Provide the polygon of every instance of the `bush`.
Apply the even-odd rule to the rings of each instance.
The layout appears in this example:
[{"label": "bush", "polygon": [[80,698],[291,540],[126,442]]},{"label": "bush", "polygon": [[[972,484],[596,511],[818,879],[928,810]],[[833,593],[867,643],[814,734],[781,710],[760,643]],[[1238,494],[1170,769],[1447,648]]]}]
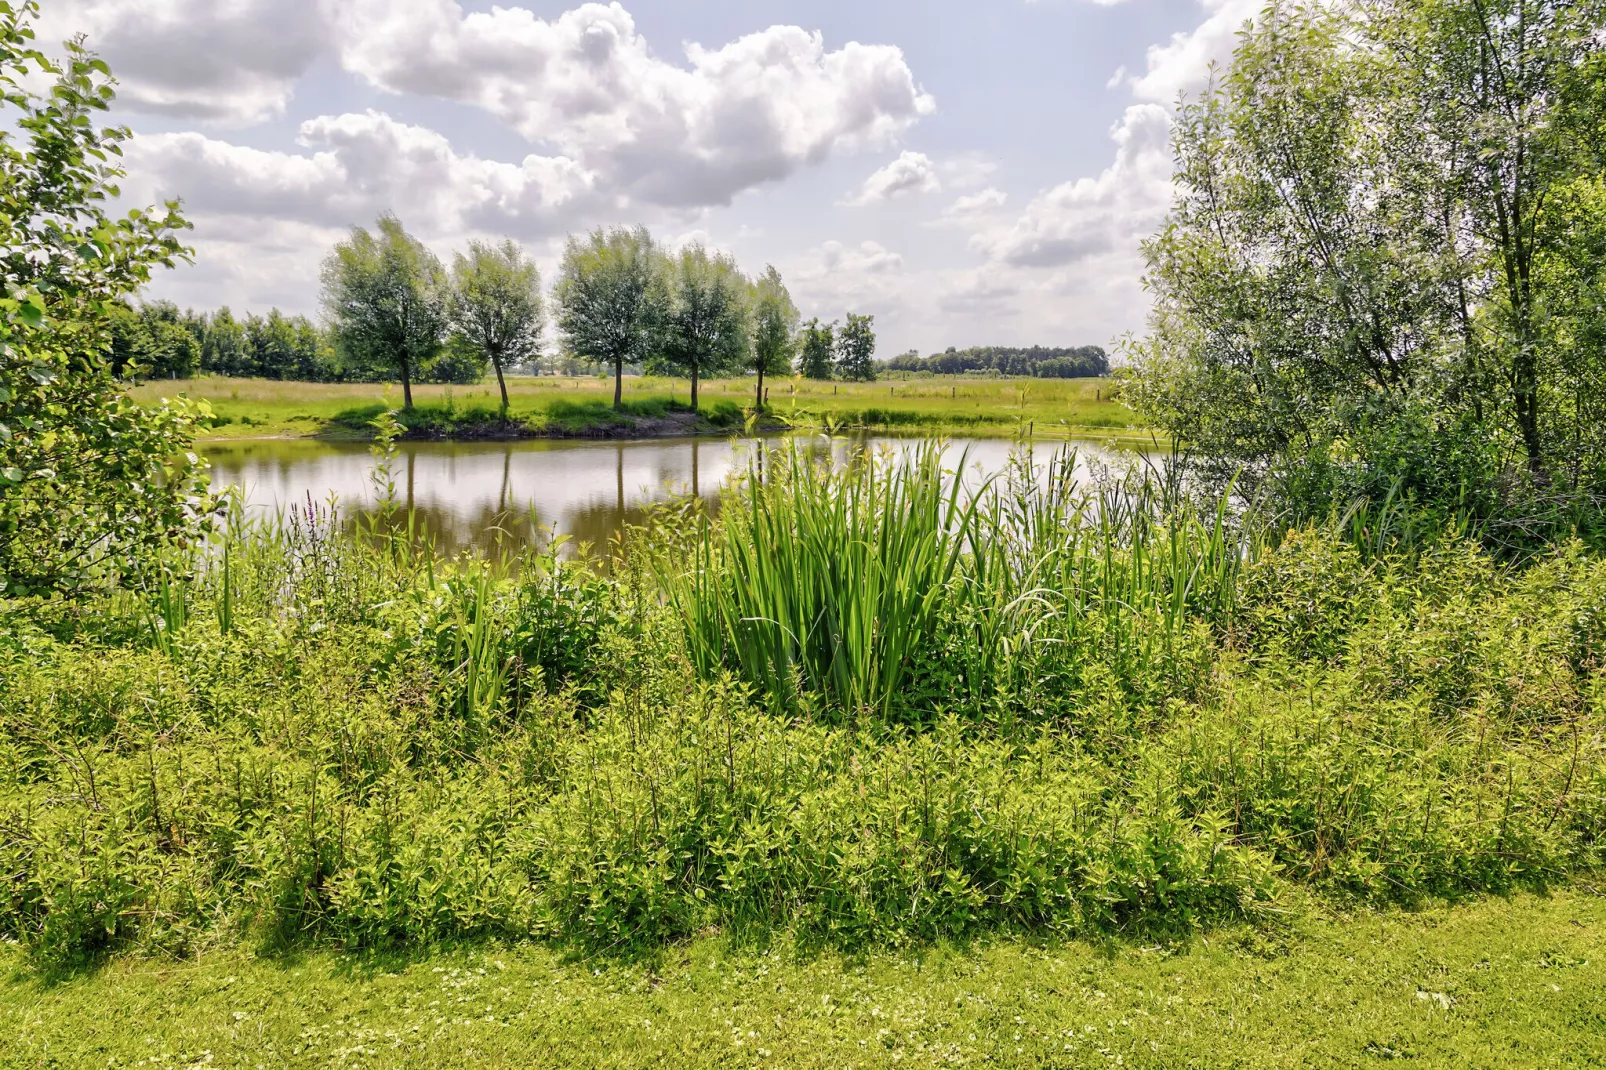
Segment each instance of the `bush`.
[{"label": "bush", "polygon": [[[238,532],[229,555],[173,563],[168,612],[128,593],[88,603],[11,602],[0,641],[0,867],[13,878],[0,902],[0,929],[43,961],[72,962],[131,947],[183,954],[219,940],[385,945],[484,937],[544,939],[610,949],[659,944],[716,926],[757,939],[778,928],[843,946],[952,939],[993,931],[1174,936],[1226,921],[1262,919],[1296,883],[1351,900],[1408,902],[1547,885],[1606,862],[1606,693],[1601,676],[1606,564],[1572,543],[1522,569],[1500,567],[1464,538],[1369,558],[1328,528],[1268,540],[1139,485],[1093,491],[1019,472],[945,513],[941,472],[930,457],[890,471],[870,465],[833,474],[775,467],[712,521],[692,507],[664,511],[602,570],[550,550],[505,564],[439,560],[401,534],[320,514]],[[875,621],[868,633],[787,629],[817,645],[737,647],[742,625],[814,618]],[[867,552],[928,539],[929,572],[910,555]]]}]

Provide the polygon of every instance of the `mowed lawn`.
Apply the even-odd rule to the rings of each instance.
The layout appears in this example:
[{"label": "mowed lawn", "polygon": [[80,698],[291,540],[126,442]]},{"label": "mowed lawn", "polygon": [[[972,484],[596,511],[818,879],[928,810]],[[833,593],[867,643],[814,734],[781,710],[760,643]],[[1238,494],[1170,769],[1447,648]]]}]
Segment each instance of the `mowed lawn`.
[{"label": "mowed lawn", "polygon": [[[954,377],[856,384],[790,380],[767,383],[770,412],[802,427],[826,422],[916,430],[1009,433],[1029,429],[1038,434],[1143,434],[1133,411],[1111,398],[1118,385],[1110,380],[979,379]],[[205,377],[199,379],[149,382],[133,389],[135,400],[149,402],[182,394],[209,402],[218,420],[204,437],[235,438],[357,434],[382,406],[401,407],[401,388],[379,384],[327,384]],[[510,416],[539,427],[551,421],[583,425],[589,415],[600,421],[610,417],[614,381],[599,377],[518,377],[509,378]],[[494,414],[500,400],[494,379],[472,386],[417,386],[413,390],[415,405],[434,410]],[[628,403],[689,402],[689,384],[682,380],[629,376],[623,386]],[[753,379],[707,381],[699,388],[704,408],[723,403],[750,407],[756,393]]]},{"label": "mowed lawn", "polygon": [[716,936],[667,950],[650,962],[567,956],[539,947],[460,949],[408,958],[316,952],[276,959],[229,951],[180,962],[123,958],[96,971],[51,980],[30,974],[15,951],[0,999],[0,1067],[270,1067],[471,1068],[556,1067],[1115,1067],[1362,1067],[1400,1062],[1415,1067],[1597,1067],[1606,1064],[1606,903],[1582,887],[1543,898],[1528,895],[1410,913],[1294,916],[1283,933],[1217,932],[1182,948],[1017,942],[852,957],[732,950]]}]

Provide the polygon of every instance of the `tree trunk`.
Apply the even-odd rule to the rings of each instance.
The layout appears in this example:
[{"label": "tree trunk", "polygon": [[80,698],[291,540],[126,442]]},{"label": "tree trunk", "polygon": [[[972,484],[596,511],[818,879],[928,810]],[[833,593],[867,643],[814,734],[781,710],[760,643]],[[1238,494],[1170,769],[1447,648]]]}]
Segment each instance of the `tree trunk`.
[{"label": "tree trunk", "polygon": [[503,422],[507,422],[509,407],[509,400],[502,367],[500,356],[493,356],[493,363],[496,372],[501,398],[501,418]]},{"label": "tree trunk", "polygon": [[1520,229],[1520,199],[1514,197],[1509,209],[1497,195],[1495,205],[1503,248],[1502,257],[1512,315],[1512,340],[1515,351],[1510,360],[1510,380],[1513,408],[1531,473],[1539,483],[1548,482],[1540,424],[1538,348],[1541,342],[1534,321],[1534,303],[1532,285],[1532,251],[1526,245]]},{"label": "tree trunk", "polygon": [[1512,363],[1512,382],[1514,407],[1527,458],[1530,471],[1537,480],[1544,483],[1548,479],[1539,424],[1539,399],[1538,366],[1535,343],[1530,339],[1521,337],[1529,332],[1525,330],[1519,333],[1517,351]]},{"label": "tree trunk", "polygon": [[404,395],[404,410],[412,410],[413,404],[411,389],[411,377],[410,360],[405,355],[401,358],[400,366]]},{"label": "tree trunk", "polygon": [[616,379],[614,401],[613,405],[616,411],[622,410],[622,375],[623,359],[621,355],[615,359],[615,369]]},{"label": "tree trunk", "polygon": [[692,369],[691,380],[690,402],[692,411],[695,412],[699,411],[699,376],[697,367],[694,365]]},{"label": "tree trunk", "polygon": [[757,386],[755,400],[755,410],[762,410],[764,402],[764,390],[763,383],[764,371],[762,363],[759,363],[757,371]]}]

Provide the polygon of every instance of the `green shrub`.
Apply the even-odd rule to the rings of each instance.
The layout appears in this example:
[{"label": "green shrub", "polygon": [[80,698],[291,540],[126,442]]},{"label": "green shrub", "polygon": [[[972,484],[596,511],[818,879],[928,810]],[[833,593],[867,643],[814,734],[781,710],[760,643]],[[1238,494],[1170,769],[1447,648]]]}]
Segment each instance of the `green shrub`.
[{"label": "green shrub", "polygon": [[1314,527],[1289,532],[1279,546],[1265,553],[1246,567],[1240,598],[1247,645],[1257,650],[1276,651],[1286,657],[1332,659],[1342,649],[1344,638],[1373,599],[1378,580],[1354,546]]},{"label": "green shrub", "polygon": [[[229,553],[174,560],[170,588],[77,603],[11,602],[0,633],[0,870],[13,877],[0,901],[0,930],[48,962],[78,962],[129,947],[181,954],[220,940],[386,945],[484,937],[539,938],[603,948],[652,945],[716,927],[759,938],[777,928],[841,945],[939,940],[995,931],[1177,935],[1225,921],[1261,918],[1295,882],[1341,897],[1410,902],[1545,885],[1606,863],[1606,678],[1600,671],[1606,565],[1572,543],[1521,569],[1499,567],[1467,540],[1421,539],[1410,553],[1362,555],[1324,528],[1269,542],[1223,510],[1204,515],[1151,486],[1076,487],[1064,459],[1046,479],[1023,470],[964,493],[928,453],[899,468],[867,463],[833,474],[784,458],[713,519],[690,505],[660,511],[603,570],[550,549],[501,562],[438,559],[402,518],[354,526],[318,508],[237,530]],[[153,599],[186,605],[153,630]]]}]

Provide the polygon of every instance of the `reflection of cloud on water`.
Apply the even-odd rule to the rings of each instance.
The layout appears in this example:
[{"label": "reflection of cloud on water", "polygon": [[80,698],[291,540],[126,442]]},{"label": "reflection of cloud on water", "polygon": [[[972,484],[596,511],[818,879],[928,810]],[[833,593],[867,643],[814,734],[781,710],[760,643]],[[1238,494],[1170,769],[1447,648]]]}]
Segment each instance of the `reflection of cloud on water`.
[{"label": "reflection of cloud on water", "polygon": [[[446,553],[473,546],[494,552],[500,530],[504,543],[523,544],[541,526],[601,549],[623,525],[642,522],[647,505],[689,492],[713,501],[723,483],[749,463],[752,441],[696,439],[613,443],[539,442],[505,443],[401,443],[391,471],[401,505],[410,507]],[[334,494],[343,509],[364,509],[378,502],[372,479],[373,459],[363,444],[283,440],[217,444],[206,448],[215,486],[243,484],[248,507],[271,512],[312,500],[324,504]],[[944,453],[945,465],[955,468],[964,457],[968,484],[977,472],[992,476],[1005,470],[1016,444],[1004,439],[948,443]],[[866,446],[898,452],[916,448],[918,439],[848,440],[811,436],[790,440],[810,459],[843,463]],[[1111,451],[1079,445],[1084,454],[1079,470],[1087,472],[1086,458],[1109,459]],[[1048,458],[1040,446],[1039,461]]]}]

